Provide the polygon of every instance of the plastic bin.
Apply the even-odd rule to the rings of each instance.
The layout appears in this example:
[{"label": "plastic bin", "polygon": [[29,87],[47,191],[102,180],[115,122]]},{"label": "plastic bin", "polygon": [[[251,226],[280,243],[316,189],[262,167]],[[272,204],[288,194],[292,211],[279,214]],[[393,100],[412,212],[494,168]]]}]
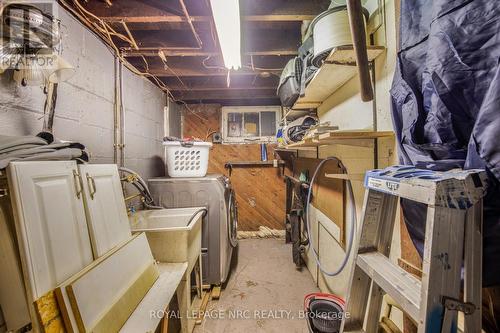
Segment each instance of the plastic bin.
[{"label": "plastic bin", "polygon": [[173,177],[203,177],[206,175],[208,167],[209,150],[212,146],[212,143],[206,142],[188,142],[168,141],[163,143],[165,147],[165,156],[168,176]]}]

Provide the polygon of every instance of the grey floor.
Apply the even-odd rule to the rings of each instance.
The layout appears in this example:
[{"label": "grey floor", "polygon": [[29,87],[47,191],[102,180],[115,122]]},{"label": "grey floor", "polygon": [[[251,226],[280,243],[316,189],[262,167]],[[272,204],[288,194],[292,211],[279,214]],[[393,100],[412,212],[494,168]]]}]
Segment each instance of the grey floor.
[{"label": "grey floor", "polygon": [[305,320],[300,318],[303,308],[303,299],[306,294],[318,291],[309,273],[305,267],[302,271],[297,271],[291,257],[291,247],[282,240],[270,239],[252,239],[250,240],[240,240],[239,245],[238,261],[236,267],[232,272],[229,280],[218,301],[212,301],[208,306],[204,322],[195,328],[195,333],[206,332],[214,333],[225,332],[308,332]]}]

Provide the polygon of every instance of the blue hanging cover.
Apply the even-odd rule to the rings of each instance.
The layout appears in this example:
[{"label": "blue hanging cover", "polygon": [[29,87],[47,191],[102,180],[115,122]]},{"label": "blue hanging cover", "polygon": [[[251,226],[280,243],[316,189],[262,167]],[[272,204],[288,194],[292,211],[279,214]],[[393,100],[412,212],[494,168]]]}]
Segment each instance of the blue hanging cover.
[{"label": "blue hanging cover", "polygon": [[[397,58],[396,70],[391,91],[392,113],[399,149],[401,163],[427,169],[437,170],[486,168],[490,179],[490,187],[484,202],[484,223],[483,286],[500,285],[500,181],[500,6],[498,1],[478,0],[473,1],[455,0],[401,0],[400,51]],[[402,199],[403,216],[411,237],[419,253],[423,254],[426,206]]]}]

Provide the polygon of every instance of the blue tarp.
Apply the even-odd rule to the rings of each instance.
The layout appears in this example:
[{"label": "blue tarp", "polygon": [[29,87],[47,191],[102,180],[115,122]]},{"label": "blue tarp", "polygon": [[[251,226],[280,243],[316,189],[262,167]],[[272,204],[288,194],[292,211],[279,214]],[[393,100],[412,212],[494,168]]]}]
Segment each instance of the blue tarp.
[{"label": "blue tarp", "polygon": [[[490,187],[484,202],[484,221],[483,286],[500,285],[500,163],[500,5],[499,1],[401,0],[400,44],[395,75],[391,92],[393,121],[399,145],[401,163],[434,170],[447,170],[458,167],[466,169],[485,168],[489,175]],[[422,256],[423,250],[426,208],[422,205],[402,200],[404,218],[413,241]]]}]

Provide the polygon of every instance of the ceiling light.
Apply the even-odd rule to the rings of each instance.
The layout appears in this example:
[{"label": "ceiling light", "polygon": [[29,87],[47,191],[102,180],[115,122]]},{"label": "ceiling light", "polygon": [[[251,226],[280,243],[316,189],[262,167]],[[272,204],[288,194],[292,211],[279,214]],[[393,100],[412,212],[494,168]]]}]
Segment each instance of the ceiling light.
[{"label": "ceiling light", "polygon": [[223,56],[225,67],[229,69],[237,69],[241,67],[241,52],[240,15],[239,0],[210,0],[213,15],[220,45]]}]

